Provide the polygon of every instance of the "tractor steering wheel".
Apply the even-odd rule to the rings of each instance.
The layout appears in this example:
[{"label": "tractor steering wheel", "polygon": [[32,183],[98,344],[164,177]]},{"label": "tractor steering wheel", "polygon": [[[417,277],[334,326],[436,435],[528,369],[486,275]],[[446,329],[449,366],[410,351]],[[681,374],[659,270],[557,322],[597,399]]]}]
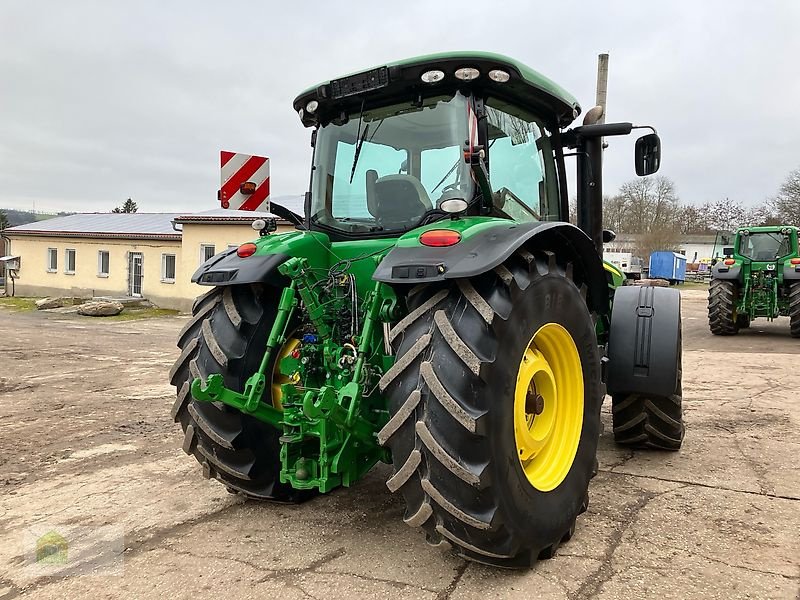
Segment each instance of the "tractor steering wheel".
[{"label": "tractor steering wheel", "polygon": [[510,198],[523,209],[531,214],[538,221],[542,220],[538,213],[526,203],[519,198],[516,194],[506,187],[501,187],[493,194],[496,207],[502,210],[505,205],[508,198]]}]

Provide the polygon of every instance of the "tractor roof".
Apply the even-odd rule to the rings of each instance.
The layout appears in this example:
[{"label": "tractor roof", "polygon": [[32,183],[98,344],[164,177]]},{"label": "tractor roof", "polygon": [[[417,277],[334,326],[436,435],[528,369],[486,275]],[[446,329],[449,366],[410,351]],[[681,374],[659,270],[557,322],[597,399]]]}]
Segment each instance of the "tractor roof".
[{"label": "tractor roof", "polygon": [[746,230],[750,233],[782,233],[786,231],[798,231],[798,227],[787,225],[775,225],[773,226],[764,226],[742,227],[736,229],[737,234],[741,233]]},{"label": "tractor roof", "polygon": [[[407,100],[410,92],[427,96],[451,93],[458,89],[470,88],[485,90],[489,95],[500,97],[512,103],[527,106],[544,120],[562,127],[572,122],[580,113],[581,108],[576,99],[553,81],[516,60],[494,53],[462,51],[425,55],[386,64],[321,83],[302,92],[293,103],[295,110],[300,111],[304,125],[309,126],[332,119],[342,111],[351,113],[359,110],[362,102],[381,104]],[[467,82],[455,78],[455,71],[463,67],[477,68],[480,73],[478,78]],[[420,77],[424,72],[438,70],[444,72],[444,79],[431,83],[424,83]],[[498,82],[487,77],[491,70],[503,70],[511,76],[507,82]],[[308,114],[306,107],[313,99],[319,103],[314,115]]]}]

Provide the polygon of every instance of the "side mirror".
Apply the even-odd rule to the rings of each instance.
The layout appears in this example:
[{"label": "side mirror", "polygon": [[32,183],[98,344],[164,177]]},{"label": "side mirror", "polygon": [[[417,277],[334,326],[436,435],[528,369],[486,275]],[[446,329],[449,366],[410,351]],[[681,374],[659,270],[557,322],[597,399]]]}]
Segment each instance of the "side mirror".
[{"label": "side mirror", "polygon": [[660,139],[657,134],[653,133],[641,137],[636,141],[635,148],[635,168],[637,176],[647,176],[655,173],[659,170],[661,152]]},{"label": "side mirror", "polygon": [[605,243],[609,243],[615,240],[617,234],[613,231],[608,229],[604,229],[602,232],[602,242]]},{"label": "side mirror", "polygon": [[732,256],[734,252],[734,248],[732,247],[724,247],[723,250],[723,254],[726,256]]}]

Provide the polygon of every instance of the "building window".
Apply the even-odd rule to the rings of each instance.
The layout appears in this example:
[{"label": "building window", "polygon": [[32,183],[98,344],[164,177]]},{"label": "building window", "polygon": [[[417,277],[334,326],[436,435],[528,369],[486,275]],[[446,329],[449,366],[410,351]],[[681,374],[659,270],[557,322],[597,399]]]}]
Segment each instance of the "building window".
[{"label": "building window", "polygon": [[98,253],[98,277],[108,277],[109,273],[109,266],[110,258],[109,251],[100,250]]},{"label": "building window", "polygon": [[162,262],[161,281],[167,283],[174,283],[176,266],[176,255],[172,254],[162,254]]},{"label": "building window", "polygon": [[200,244],[200,260],[201,264],[213,257],[216,253],[215,250],[215,246],[212,244]]},{"label": "building window", "polygon": [[64,274],[75,274],[76,253],[76,249],[65,249],[65,259]]},{"label": "building window", "polygon": [[47,272],[57,272],[58,265],[57,262],[57,248],[47,248]]}]

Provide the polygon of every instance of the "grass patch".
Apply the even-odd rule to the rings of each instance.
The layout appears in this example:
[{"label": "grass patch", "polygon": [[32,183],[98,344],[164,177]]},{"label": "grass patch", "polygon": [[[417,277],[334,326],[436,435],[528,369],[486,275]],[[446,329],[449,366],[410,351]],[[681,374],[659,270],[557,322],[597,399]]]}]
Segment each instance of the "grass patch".
[{"label": "grass patch", "polygon": [[126,307],[122,313],[114,316],[98,317],[98,319],[120,321],[125,321],[164,317],[180,315],[180,311],[171,309],[154,308]]},{"label": "grass patch", "polygon": [[19,297],[0,297],[0,307],[5,307],[17,312],[26,311],[31,311],[36,310],[36,305],[35,303],[38,298]]}]

